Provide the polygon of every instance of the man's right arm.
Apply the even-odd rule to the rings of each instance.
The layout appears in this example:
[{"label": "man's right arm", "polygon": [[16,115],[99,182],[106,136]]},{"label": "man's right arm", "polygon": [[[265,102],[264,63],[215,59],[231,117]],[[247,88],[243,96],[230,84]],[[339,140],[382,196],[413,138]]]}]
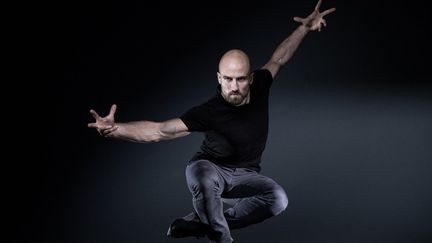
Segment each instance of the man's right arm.
[{"label": "man's right arm", "polygon": [[137,121],[125,123],[116,123],[114,117],[117,107],[114,103],[111,107],[109,114],[103,118],[95,111],[90,109],[90,112],[95,119],[95,123],[89,123],[87,127],[94,128],[103,136],[144,143],[155,142],[177,138],[185,136],[189,134],[188,128],[180,118],[171,119],[163,122],[143,121]]},{"label": "man's right arm", "polygon": [[124,123],[115,123],[116,128],[112,131],[102,135],[106,137],[109,137],[143,143],[158,142],[160,141],[173,139],[185,136],[190,134],[187,127],[180,118],[176,118],[162,122],[144,121],[139,121]]}]

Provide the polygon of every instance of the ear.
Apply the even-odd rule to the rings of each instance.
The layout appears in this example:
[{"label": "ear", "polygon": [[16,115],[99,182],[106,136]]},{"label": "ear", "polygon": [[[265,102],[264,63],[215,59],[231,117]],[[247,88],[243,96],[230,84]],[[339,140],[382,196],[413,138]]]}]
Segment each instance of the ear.
[{"label": "ear", "polygon": [[218,71],[217,74],[218,83],[221,84],[222,80],[222,76],[221,75]]},{"label": "ear", "polygon": [[252,76],[250,76],[250,80],[249,84],[251,85],[253,83],[254,79],[254,73],[249,74]]}]

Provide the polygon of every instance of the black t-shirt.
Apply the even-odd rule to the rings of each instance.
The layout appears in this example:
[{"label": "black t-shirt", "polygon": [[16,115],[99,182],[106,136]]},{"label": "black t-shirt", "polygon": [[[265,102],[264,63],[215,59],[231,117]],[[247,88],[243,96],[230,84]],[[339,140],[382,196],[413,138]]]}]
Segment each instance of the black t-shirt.
[{"label": "black t-shirt", "polygon": [[248,104],[237,106],[231,104],[225,100],[221,94],[221,88],[218,84],[216,95],[206,102],[200,105],[193,107],[179,117],[185,124],[190,132],[198,131],[205,133],[205,138],[199,151],[195,154],[191,160],[205,159],[224,166],[236,168],[242,167],[260,171],[261,156],[265,148],[268,132],[268,104],[270,87],[273,81],[271,74],[268,70],[264,69],[254,70],[254,80],[250,87],[250,100]]}]

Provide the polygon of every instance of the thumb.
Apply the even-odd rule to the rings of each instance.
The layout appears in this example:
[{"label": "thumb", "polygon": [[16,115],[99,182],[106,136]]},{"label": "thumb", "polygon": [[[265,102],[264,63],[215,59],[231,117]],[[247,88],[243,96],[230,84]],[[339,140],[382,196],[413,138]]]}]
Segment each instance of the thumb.
[{"label": "thumb", "polygon": [[303,18],[298,17],[294,17],[293,20],[300,23],[303,23]]},{"label": "thumb", "polygon": [[114,116],[115,113],[117,109],[117,105],[115,104],[114,103],[111,107],[109,114],[109,116]]},{"label": "thumb", "polygon": [[97,124],[95,123],[88,123],[88,127],[91,128],[98,128]]}]

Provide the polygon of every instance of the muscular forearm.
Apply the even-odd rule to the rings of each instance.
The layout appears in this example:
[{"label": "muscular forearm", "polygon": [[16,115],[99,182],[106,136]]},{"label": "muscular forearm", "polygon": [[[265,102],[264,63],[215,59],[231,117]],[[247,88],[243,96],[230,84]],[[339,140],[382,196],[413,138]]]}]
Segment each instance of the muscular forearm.
[{"label": "muscular forearm", "polygon": [[303,39],[309,31],[309,30],[310,29],[303,25],[300,25],[297,29],[280,44],[275,51],[272,56],[272,61],[280,65],[284,65],[292,56],[299,45]]},{"label": "muscular forearm", "polygon": [[134,121],[136,122],[120,123],[116,123],[117,129],[108,135],[107,137],[111,137],[136,142],[146,143],[151,142],[157,142],[161,139],[160,128],[160,123],[156,122],[148,121]]}]

